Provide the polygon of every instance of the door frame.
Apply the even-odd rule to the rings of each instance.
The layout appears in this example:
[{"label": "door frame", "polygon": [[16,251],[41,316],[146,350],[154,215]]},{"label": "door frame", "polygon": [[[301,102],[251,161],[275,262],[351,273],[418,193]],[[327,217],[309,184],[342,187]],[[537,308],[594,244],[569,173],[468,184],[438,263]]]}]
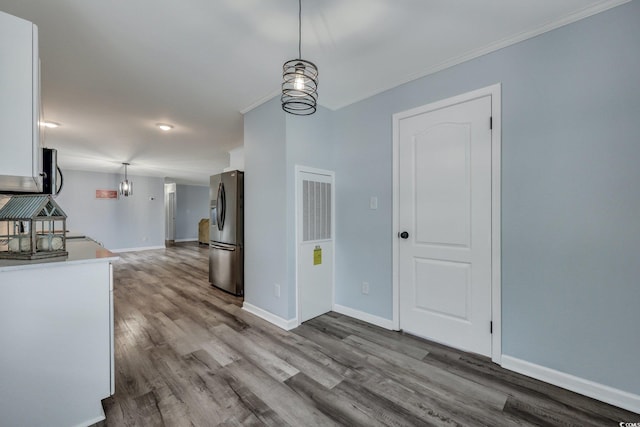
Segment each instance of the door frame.
[{"label": "door frame", "polygon": [[309,173],[330,176],[332,185],[331,194],[331,216],[332,222],[331,235],[331,239],[333,243],[332,260],[331,291],[332,310],[335,310],[335,284],[336,266],[335,262],[336,256],[336,245],[335,232],[336,228],[335,211],[335,172],[333,171],[310,167],[299,165],[295,165],[294,180],[294,190],[295,194],[294,199],[295,219],[294,223],[295,229],[294,233],[295,245],[295,295],[295,327],[301,326],[300,315],[299,261],[299,245],[300,241],[299,230],[301,214],[299,201],[298,197],[299,193],[299,177],[300,173]]},{"label": "door frame", "polygon": [[[165,230],[165,248],[174,245],[176,240],[176,226],[177,204],[177,184],[174,182],[165,182],[164,185]],[[173,210],[173,224],[170,224],[170,211]],[[170,194],[174,193],[173,204],[170,203]],[[173,239],[169,239],[171,232],[172,230]]]},{"label": "door frame", "polygon": [[493,85],[401,112],[392,115],[393,142],[393,203],[392,222],[393,226],[392,251],[393,326],[395,330],[400,330],[399,283],[399,244],[397,236],[400,230],[399,217],[399,142],[399,132],[400,120],[414,116],[426,113],[487,96],[491,96],[492,133],[491,138],[491,253],[491,313],[493,328],[491,358],[493,362],[500,364],[502,351],[501,345],[501,197],[501,82]]}]

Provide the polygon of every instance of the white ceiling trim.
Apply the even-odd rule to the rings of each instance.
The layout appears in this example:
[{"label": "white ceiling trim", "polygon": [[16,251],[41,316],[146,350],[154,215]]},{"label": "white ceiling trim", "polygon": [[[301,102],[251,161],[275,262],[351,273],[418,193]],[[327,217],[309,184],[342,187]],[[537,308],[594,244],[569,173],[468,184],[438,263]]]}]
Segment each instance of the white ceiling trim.
[{"label": "white ceiling trim", "polygon": [[240,111],[240,113],[244,115],[250,111],[258,107],[281,93],[281,92],[282,91],[278,90],[272,92],[256,101]]},{"label": "white ceiling trim", "polygon": [[[520,33],[514,36],[501,40],[439,64],[435,66],[419,72],[411,74],[364,96],[347,103],[332,105],[320,104],[331,110],[337,110],[353,104],[419,78],[424,77],[473,59],[493,52],[528,39],[589,17],[629,2],[632,0],[605,0],[605,1],[544,25],[533,30]],[[243,115],[247,112],[275,96],[278,92],[266,99],[252,105],[243,110]]]}]

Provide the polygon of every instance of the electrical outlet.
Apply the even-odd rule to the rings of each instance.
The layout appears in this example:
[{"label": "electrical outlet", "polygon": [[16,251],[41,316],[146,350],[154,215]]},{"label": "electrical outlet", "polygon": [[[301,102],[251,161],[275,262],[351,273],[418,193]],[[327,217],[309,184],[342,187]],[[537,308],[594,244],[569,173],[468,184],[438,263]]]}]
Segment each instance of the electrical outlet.
[{"label": "electrical outlet", "polygon": [[280,296],[280,286],[279,284],[275,284],[274,287],[274,295],[279,298]]},{"label": "electrical outlet", "polygon": [[370,286],[368,282],[363,282],[362,285],[362,294],[367,295],[369,294]]}]

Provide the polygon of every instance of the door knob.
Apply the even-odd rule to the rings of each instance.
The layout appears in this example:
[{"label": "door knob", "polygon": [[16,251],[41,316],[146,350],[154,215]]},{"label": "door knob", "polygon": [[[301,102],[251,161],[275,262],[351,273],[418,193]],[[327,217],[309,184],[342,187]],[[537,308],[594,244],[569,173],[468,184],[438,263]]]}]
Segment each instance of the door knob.
[{"label": "door knob", "polygon": [[404,231],[400,233],[399,232],[399,237],[403,239],[407,239],[409,237],[409,233],[405,231]]}]

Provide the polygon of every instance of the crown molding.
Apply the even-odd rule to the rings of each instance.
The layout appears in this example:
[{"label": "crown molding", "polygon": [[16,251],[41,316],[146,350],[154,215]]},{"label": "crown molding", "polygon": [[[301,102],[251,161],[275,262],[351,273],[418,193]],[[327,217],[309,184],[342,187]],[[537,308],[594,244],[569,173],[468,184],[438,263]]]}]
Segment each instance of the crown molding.
[{"label": "crown molding", "polygon": [[367,95],[345,103],[332,105],[323,105],[332,110],[337,110],[371,97],[401,85],[446,69],[526,40],[562,27],[600,13],[629,2],[632,0],[606,0],[568,15],[560,19],[553,21],[529,31],[525,31],[515,35],[492,43],[480,48],[471,51],[423,70],[406,76]]}]

